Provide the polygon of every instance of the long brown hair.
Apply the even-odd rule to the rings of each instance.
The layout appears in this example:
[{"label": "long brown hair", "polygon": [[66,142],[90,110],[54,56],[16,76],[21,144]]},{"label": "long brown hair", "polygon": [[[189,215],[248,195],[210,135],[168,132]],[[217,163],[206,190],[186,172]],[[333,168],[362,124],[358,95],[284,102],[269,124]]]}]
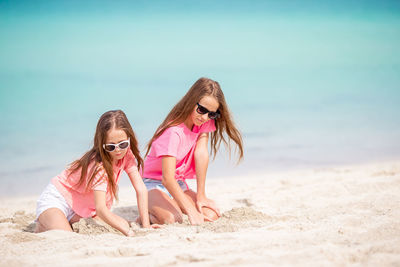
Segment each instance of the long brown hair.
[{"label": "long brown hair", "polygon": [[[112,159],[109,153],[104,150],[102,145],[106,143],[108,131],[114,128],[117,129],[123,130],[130,139],[130,148],[137,161],[138,167],[139,169],[143,164],[143,159],[141,158],[136,137],[132,128],[124,112],[120,110],[113,110],[105,113],[101,116],[97,124],[96,130],[93,143],[93,147],[88,151],[79,159],[70,164],[71,174],[81,169],[81,176],[77,185],[79,186],[85,183],[86,190],[92,185],[96,175],[101,169],[99,163],[101,162],[107,174],[108,185],[113,197],[117,199],[117,186],[115,182],[112,163]],[[95,165],[91,171],[90,169],[90,178],[87,180],[88,166],[93,161],[95,161]]]},{"label": "long brown hair", "polygon": [[[219,107],[220,117],[215,120],[216,131],[211,133],[211,155],[215,156],[222,141],[227,147],[230,154],[231,150],[231,145],[230,140],[233,140],[237,147],[238,160],[240,161],[243,157],[243,144],[241,135],[232,118],[231,113],[228,107],[223,93],[218,82],[204,77],[197,80],[179,102],[174,106],[165,119],[157,129],[151,140],[149,142],[147,146],[146,156],[149,154],[152,142],[156,139],[169,127],[178,125],[185,121],[187,118],[193,111],[197,103],[205,96],[212,96],[219,102]],[[229,138],[229,139],[225,136],[225,132]]]}]

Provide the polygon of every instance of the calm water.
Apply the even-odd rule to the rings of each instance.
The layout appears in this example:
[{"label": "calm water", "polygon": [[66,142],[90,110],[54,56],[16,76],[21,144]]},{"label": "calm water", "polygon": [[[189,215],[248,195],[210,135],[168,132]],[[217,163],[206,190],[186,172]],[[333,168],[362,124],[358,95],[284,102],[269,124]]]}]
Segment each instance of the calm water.
[{"label": "calm water", "polygon": [[210,166],[209,179],[266,170],[276,170],[328,166],[396,159],[400,158],[400,5],[397,1],[340,1],[333,3],[318,1],[303,1],[301,6],[291,1],[254,1],[251,6],[246,1],[207,1],[186,6],[184,1],[141,3],[125,1],[90,1],[83,4],[78,1],[9,2],[0,1],[0,195],[39,194],[51,178],[63,170],[65,166],[90,148],[97,120],[102,113],[111,109],[121,109],[125,111],[138,136],[142,150],[156,128],[170,109],[199,77],[204,76],[212,78],[220,82],[235,119],[244,136],[245,148],[245,161],[237,167],[227,160],[227,154],[222,152]]}]

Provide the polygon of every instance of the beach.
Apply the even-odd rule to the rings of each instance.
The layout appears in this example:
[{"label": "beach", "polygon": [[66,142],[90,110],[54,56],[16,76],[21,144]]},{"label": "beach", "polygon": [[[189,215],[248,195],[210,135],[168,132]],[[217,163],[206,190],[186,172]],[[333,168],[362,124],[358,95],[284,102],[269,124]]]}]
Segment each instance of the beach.
[{"label": "beach", "polygon": [[[400,266],[400,45],[400,1],[289,1],[197,1],[185,6],[179,1],[21,1],[0,1],[0,200],[0,266],[123,266],[127,265],[156,266]],[[168,225],[160,229],[145,230],[133,224],[137,236],[128,238],[108,226],[87,218],[73,225],[74,232],[51,231],[38,234],[33,233],[37,199],[50,180],[92,147],[97,122],[103,112],[119,109],[125,112],[137,137],[142,157],[146,154],[146,145],[169,112],[199,77],[207,77],[219,82],[235,123],[242,135],[245,154],[241,165],[233,166],[237,158],[222,145],[207,172],[206,196],[216,201],[223,215],[218,221],[192,227],[185,216],[184,223]],[[134,222],[138,214],[135,193],[125,173],[120,178],[119,202],[114,203],[113,212]]]},{"label": "beach", "polygon": [[[145,230],[133,225],[137,236],[129,238],[108,227],[97,223],[91,219],[84,219],[73,225],[74,232],[50,231],[38,234],[33,233],[36,201],[38,195],[27,197],[2,197],[0,212],[0,266],[16,266],[50,265],[65,266],[96,266],[100,265],[115,266],[127,265],[154,266],[307,266],[400,266],[400,161],[385,162],[324,168],[314,168],[289,171],[252,173],[227,179],[207,178],[207,195],[216,201],[222,212],[222,217],[215,222],[196,226],[189,225],[186,217],[183,224],[167,225],[160,229]],[[122,187],[119,194],[120,199],[113,207],[113,211],[131,221],[138,215],[134,188]],[[193,181],[190,186],[195,189]]]}]

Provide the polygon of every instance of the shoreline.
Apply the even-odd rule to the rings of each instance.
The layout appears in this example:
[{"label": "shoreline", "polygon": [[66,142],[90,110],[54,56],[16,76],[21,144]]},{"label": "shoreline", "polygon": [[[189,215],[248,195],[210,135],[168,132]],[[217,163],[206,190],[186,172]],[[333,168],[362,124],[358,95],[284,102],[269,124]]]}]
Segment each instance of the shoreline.
[{"label": "shoreline", "polygon": [[[34,218],[37,196],[15,197],[0,197],[2,204],[0,211],[0,257],[2,266],[39,265],[55,264],[64,266],[139,264],[160,266],[198,264],[202,266],[240,265],[288,265],[305,266],[310,264],[335,266],[351,264],[389,266],[400,264],[400,210],[400,160],[346,166],[317,168],[276,172],[260,172],[256,174],[240,175],[226,179],[207,179],[207,195],[216,201],[223,215],[218,221],[197,226],[189,226],[186,219],[183,224],[174,224],[155,230],[136,229],[136,237],[128,238],[87,220],[82,220],[74,229],[80,233],[55,231],[36,234],[30,232]],[[114,203],[113,211],[129,220],[134,219],[137,214],[136,197],[132,187],[121,187],[119,197],[121,201]],[[195,181],[191,181],[190,186],[195,189]]]}]

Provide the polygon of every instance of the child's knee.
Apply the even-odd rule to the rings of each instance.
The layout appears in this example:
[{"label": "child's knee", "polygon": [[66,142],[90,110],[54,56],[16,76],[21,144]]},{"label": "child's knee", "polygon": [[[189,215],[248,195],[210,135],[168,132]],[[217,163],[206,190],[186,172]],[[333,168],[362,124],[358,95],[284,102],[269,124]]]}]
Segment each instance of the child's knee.
[{"label": "child's knee", "polygon": [[182,218],[182,214],[178,213],[172,213],[168,212],[168,213],[163,214],[162,218],[159,218],[160,222],[163,224],[172,224],[176,222],[181,223],[182,223],[183,219]]}]

